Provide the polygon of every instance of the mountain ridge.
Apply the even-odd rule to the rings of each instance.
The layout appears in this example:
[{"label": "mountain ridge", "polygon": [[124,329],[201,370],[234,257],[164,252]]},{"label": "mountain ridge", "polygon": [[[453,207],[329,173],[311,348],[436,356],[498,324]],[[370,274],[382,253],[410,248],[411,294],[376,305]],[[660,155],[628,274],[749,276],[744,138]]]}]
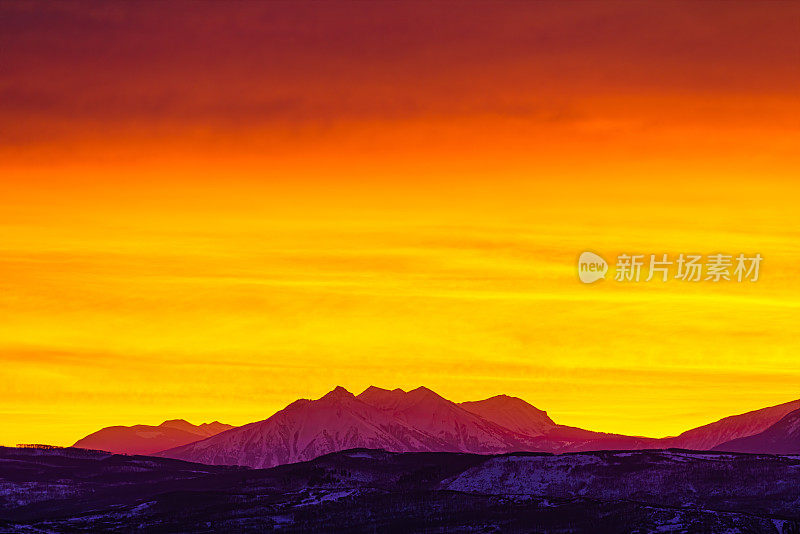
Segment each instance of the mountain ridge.
[{"label": "mountain ridge", "polygon": [[[216,422],[193,425],[182,419],[167,420],[157,426],[107,427],[76,442],[75,446],[131,454],[150,454],[216,465],[239,465],[259,468],[312,459],[324,454],[352,448],[382,449],[393,452],[454,452],[484,454],[527,452],[567,453],[589,451],[681,448],[691,450],[710,450],[723,444],[767,431],[800,404],[798,400],[727,417],[668,438],[655,438],[598,432],[555,423],[544,411],[517,397],[499,395],[476,401],[454,402],[423,386],[406,391],[400,388],[389,390],[372,385],[357,395],[338,385],[317,400],[298,399],[266,419],[237,427]],[[758,450],[783,441],[780,428]]]},{"label": "mountain ridge", "polygon": [[165,421],[158,425],[140,425],[124,426],[120,425],[105,427],[82,438],[75,442],[74,447],[107,451],[112,453],[131,454],[153,454],[168,449],[210,437],[235,427],[216,421],[199,425],[194,425],[183,419],[174,419]]},{"label": "mountain ridge", "polygon": [[710,449],[717,445],[737,438],[762,432],[777,422],[789,413],[800,408],[800,398],[776,405],[725,417],[716,421],[685,431],[677,436],[663,439],[672,447],[702,450]]},{"label": "mountain ridge", "polygon": [[790,412],[770,427],[759,433],[734,439],[716,446],[712,449],[718,451],[757,454],[800,454],[800,409]]},{"label": "mountain ridge", "polygon": [[196,461],[202,463],[240,465],[260,468],[313,459],[323,454],[351,448],[383,449],[395,452],[468,452],[488,454],[496,451],[509,452],[532,448],[529,437],[520,435],[471,413],[427,388],[418,388],[412,391],[369,389],[357,397],[340,385],[318,399],[295,401],[271,417],[199,441],[160,452],[159,456]]},{"label": "mountain ridge", "polygon": [[653,438],[598,432],[557,424],[543,411],[521,399],[501,394],[484,400],[456,403],[423,386],[408,391],[398,388],[392,390],[371,386],[356,396],[340,385],[316,400],[300,399],[268,418],[197,441],[159,452],[159,456],[210,464],[239,465],[261,468],[311,459],[329,453],[352,448],[382,449],[393,452],[456,452],[482,454],[496,454],[525,451],[559,453],[610,450],[666,449],[675,447],[693,449],[692,444],[700,444],[704,450],[772,425],[787,408],[800,400],[724,418],[670,438]]}]

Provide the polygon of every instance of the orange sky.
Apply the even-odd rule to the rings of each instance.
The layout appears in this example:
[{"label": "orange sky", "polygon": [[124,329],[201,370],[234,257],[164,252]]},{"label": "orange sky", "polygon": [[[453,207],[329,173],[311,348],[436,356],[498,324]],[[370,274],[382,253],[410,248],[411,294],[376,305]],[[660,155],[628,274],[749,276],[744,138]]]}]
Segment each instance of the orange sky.
[{"label": "orange sky", "polygon": [[[423,384],[458,402],[503,393],[523,397],[562,423],[600,430],[663,436],[734,413],[800,398],[798,240],[800,137],[800,10],[795,3],[377,3],[194,3],[105,4],[13,3],[0,6],[0,381],[0,443],[37,442],[68,444],[103,425],[159,422],[174,417],[241,424],[265,418],[298,397],[318,397],[338,383],[356,392],[370,385],[408,388]],[[754,284],[579,284],[574,259],[586,248],[604,253],[759,252],[765,257],[761,280]]]}]

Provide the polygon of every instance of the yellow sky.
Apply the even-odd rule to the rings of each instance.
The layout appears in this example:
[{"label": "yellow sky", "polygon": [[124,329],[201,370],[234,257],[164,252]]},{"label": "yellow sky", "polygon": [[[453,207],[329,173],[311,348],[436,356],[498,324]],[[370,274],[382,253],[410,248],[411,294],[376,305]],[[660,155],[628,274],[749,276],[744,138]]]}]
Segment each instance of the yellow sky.
[{"label": "yellow sky", "polygon": [[[439,177],[440,186],[415,185],[388,192],[351,167],[343,181],[361,184],[358,195],[300,185],[266,185],[257,181],[263,170],[242,171],[221,190],[218,169],[162,169],[164,183],[135,181],[142,169],[119,173],[116,186],[69,193],[62,185],[86,180],[89,168],[26,197],[21,173],[3,198],[0,327],[3,390],[0,400],[6,424],[0,432],[0,442],[41,442],[67,444],[100,427],[113,424],[155,423],[174,417],[242,424],[267,417],[297,397],[316,398],[339,383],[356,393],[370,385],[409,388],[424,384],[456,402],[504,393],[523,397],[559,422],[599,430],[658,436],[673,434],[723,416],[796,398],[800,366],[797,359],[798,283],[795,274],[800,255],[792,205],[797,186],[784,176],[724,175],[709,180],[705,166],[695,177],[655,169],[646,178],[600,169],[592,177],[564,176],[565,184],[535,178],[543,170],[501,167],[502,191],[467,175]],[[580,284],[574,271],[577,254],[590,248],[612,260],[620,253],[762,253],[762,279],[755,283]]]},{"label": "yellow sky", "polygon": [[[797,4],[663,2],[656,5],[621,2],[479,4],[456,12],[439,3],[192,3],[190,10],[172,2],[87,8],[71,4],[2,4],[0,10],[3,78],[0,82],[0,384],[0,444],[40,442],[66,445],[103,426],[182,419],[242,424],[265,418],[299,397],[317,398],[338,384],[356,393],[370,385],[407,388],[424,385],[457,402],[503,393],[524,398],[561,423],[610,432],[665,436],[729,415],[799,398],[800,200],[800,76]],[[619,253],[760,253],[764,259],[758,283],[579,283],[576,257],[590,249],[613,261]]]}]

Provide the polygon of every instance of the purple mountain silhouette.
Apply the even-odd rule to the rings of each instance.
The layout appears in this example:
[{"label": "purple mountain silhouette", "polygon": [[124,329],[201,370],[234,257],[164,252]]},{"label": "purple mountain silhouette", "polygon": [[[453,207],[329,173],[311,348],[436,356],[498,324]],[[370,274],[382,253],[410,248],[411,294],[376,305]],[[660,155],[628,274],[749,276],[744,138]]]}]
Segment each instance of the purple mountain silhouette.
[{"label": "purple mountain silhouette", "polygon": [[543,435],[552,430],[557,426],[548,416],[546,412],[538,409],[521,399],[505,395],[498,395],[481,401],[469,401],[460,403],[461,407],[470,412],[518,433],[530,436]]},{"label": "purple mountain silhouette", "polygon": [[800,408],[790,413],[762,432],[754,435],[743,437],[729,441],[714,447],[716,451],[768,454],[800,454]]},{"label": "purple mountain silhouette", "polygon": [[711,449],[720,444],[741,437],[753,435],[762,432],[780,420],[789,413],[800,408],[800,399],[778,405],[748,412],[743,414],[726,417],[718,421],[689,430],[676,437],[666,439],[668,446],[687,449],[704,450]]},{"label": "purple mountain silhouette", "polygon": [[317,400],[298,400],[264,421],[249,424],[200,441],[162,452],[160,456],[212,464],[225,464],[264,467],[312,459],[323,454],[351,448],[383,449],[395,452],[421,452],[425,451],[489,453],[531,449],[530,439],[463,409],[424,387],[407,392],[400,390],[389,391],[371,387],[357,397],[340,386]]},{"label": "purple mountain silhouette", "polygon": [[[596,432],[557,424],[543,411],[518,398],[502,395],[479,401],[455,403],[422,386],[410,391],[384,389],[372,386],[357,396],[339,386],[317,400],[299,399],[267,419],[236,428],[217,423],[196,426],[182,420],[166,421],[160,426],[109,427],[78,441],[75,446],[128,453],[149,454],[209,464],[246,466],[259,468],[312,459],[324,454],[352,448],[382,449],[394,452],[459,452],[485,454],[516,452],[567,452],[679,448],[706,450],[766,431],[794,409],[800,409],[800,400],[725,418],[685,432],[678,436],[660,439]],[[779,452],[787,449],[776,436],[768,439],[755,448],[765,452]]]},{"label": "purple mountain silhouette", "polygon": [[217,422],[194,425],[181,419],[163,421],[159,426],[142,425],[106,427],[75,442],[74,447],[99,450],[123,454],[140,454],[147,455],[189,443],[212,436],[221,432],[235,427]]}]

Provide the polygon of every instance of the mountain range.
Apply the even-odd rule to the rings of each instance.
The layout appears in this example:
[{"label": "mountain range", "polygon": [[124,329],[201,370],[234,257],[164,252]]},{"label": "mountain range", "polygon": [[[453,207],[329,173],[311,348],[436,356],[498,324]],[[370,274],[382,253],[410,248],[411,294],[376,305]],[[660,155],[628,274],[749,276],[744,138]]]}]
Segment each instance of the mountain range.
[{"label": "mountain range", "polygon": [[147,454],[213,465],[236,465],[261,468],[309,460],[328,453],[355,448],[381,449],[394,452],[440,452],[498,454],[524,451],[531,452],[564,453],[605,450],[630,450],[674,448],[765,453],[797,450],[800,413],[800,400],[725,418],[669,438],[653,438],[603,433],[557,424],[545,412],[516,397],[500,395],[483,400],[455,403],[424,387],[406,391],[399,389],[389,390],[371,386],[357,396],[339,386],[317,400],[299,399],[267,419],[238,427],[217,423],[195,426],[183,421],[167,421],[158,426],[109,427],[78,441],[74,446],[130,454]]},{"label": "mountain range", "polygon": [[106,427],[83,438],[75,443],[74,447],[107,451],[122,454],[151,454],[190,443],[213,436],[221,432],[234,428],[233,426],[221,423],[216,421],[199,425],[194,425],[182,419],[166,420],[158,426],[144,425]]}]

